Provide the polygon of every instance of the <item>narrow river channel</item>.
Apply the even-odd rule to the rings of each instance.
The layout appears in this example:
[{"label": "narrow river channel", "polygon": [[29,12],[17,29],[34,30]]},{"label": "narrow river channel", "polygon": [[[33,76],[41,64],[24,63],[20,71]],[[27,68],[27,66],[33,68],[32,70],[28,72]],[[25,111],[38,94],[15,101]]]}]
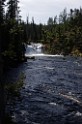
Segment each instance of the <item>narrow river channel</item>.
[{"label": "narrow river channel", "polygon": [[63,57],[65,56],[59,55],[53,55],[43,54],[41,47],[43,47],[39,44],[34,44],[36,45],[28,45],[26,53],[26,56],[29,57],[27,61],[19,67],[10,70],[9,76],[11,81],[15,79],[16,79],[19,74],[19,73],[23,72],[26,78],[24,79],[24,83],[23,87],[20,92],[20,100],[19,98],[14,101],[14,103],[8,103],[7,108],[8,114],[9,112],[11,116],[13,121],[17,124],[82,124],[82,58],[77,58],[69,56]]}]

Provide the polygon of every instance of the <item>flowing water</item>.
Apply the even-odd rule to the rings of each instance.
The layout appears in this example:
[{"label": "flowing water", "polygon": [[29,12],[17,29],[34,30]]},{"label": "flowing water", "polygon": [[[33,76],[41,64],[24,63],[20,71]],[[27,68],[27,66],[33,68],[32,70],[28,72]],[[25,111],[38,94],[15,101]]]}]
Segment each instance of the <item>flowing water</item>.
[{"label": "flowing water", "polygon": [[63,55],[53,55],[43,54],[42,50],[42,46],[39,44],[31,44],[33,45],[28,45],[27,50],[25,55],[29,58],[28,59],[24,64],[20,65],[20,67],[13,69],[12,73],[8,73],[11,78],[11,80],[14,80],[17,76],[18,78],[19,73],[22,72],[24,73],[26,77],[24,81],[24,85],[20,92],[20,98],[16,99],[13,105],[13,103],[8,103],[7,108],[11,116],[13,121],[17,124],[82,124],[82,58],[77,58],[69,56],[64,57]]}]

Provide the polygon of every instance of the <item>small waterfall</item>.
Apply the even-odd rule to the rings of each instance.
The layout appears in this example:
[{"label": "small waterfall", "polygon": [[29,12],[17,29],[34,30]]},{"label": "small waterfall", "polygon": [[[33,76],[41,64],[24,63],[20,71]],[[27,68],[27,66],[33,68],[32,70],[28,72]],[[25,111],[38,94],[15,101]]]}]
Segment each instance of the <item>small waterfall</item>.
[{"label": "small waterfall", "polygon": [[44,48],[43,44],[39,43],[31,43],[31,45],[28,45],[26,51],[25,56],[28,57],[42,57],[40,56],[45,57],[63,57],[63,55],[57,55],[59,54],[54,55],[48,54],[43,53],[43,46]]}]

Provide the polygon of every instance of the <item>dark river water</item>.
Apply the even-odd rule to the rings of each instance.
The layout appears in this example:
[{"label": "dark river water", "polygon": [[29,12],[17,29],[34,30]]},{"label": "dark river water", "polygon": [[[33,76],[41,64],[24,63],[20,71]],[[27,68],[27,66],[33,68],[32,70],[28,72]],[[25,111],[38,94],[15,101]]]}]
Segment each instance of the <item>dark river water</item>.
[{"label": "dark river water", "polygon": [[[14,123],[19,124],[82,124],[82,58],[77,58],[69,56],[63,57],[65,56],[59,55],[53,55],[43,54],[40,48],[36,48],[37,46],[36,44],[35,46],[31,45],[33,46],[28,46],[26,53],[26,54],[29,58],[27,61],[18,67],[10,70],[10,72],[8,75],[10,78],[11,82],[15,80],[19,75],[22,71],[23,72],[26,78],[24,79],[24,83],[23,87],[20,92],[20,97],[15,100],[13,99],[14,103],[9,102],[7,106],[7,110],[10,114]],[[32,59],[31,56],[36,56]]]}]

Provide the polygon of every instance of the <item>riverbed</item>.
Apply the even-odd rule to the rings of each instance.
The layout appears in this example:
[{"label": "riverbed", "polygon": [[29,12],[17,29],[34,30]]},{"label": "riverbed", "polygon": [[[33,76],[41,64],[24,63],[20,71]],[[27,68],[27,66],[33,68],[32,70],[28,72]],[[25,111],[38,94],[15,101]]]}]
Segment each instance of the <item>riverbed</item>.
[{"label": "riverbed", "polygon": [[45,54],[42,52],[42,48],[39,44],[40,47],[36,48],[38,46],[29,45],[27,48],[26,54],[28,57],[32,56],[34,58],[30,58],[24,63],[22,64],[18,67],[11,69],[9,73],[7,79],[9,76],[12,83],[14,81],[19,77],[20,73],[24,73],[25,77],[24,81],[24,85],[20,91],[20,98],[16,98],[15,100],[10,100],[15,102],[14,103],[8,102],[7,107],[7,111],[10,115],[12,119],[13,122],[17,124],[82,124],[82,58],[69,56],[57,55],[51,55]]}]

